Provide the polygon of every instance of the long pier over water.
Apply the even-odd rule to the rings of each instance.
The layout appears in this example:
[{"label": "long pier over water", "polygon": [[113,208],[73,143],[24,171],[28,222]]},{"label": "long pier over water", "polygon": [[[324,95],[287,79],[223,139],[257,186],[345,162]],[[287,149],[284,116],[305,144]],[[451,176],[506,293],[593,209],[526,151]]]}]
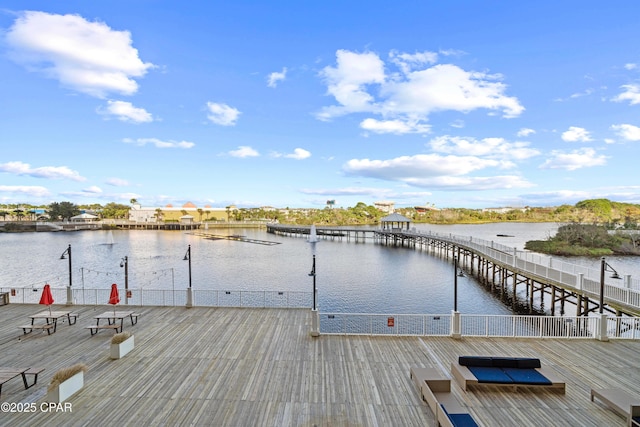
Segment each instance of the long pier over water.
[{"label": "long pier over water", "polygon": [[[372,240],[378,244],[408,247],[427,251],[434,255],[447,259],[457,257],[460,267],[475,277],[495,294],[515,304],[519,288],[525,287],[528,309],[533,312],[534,302],[537,295],[543,307],[545,295],[551,302],[549,308],[551,315],[555,315],[558,308],[563,316],[566,301],[575,305],[577,316],[587,316],[593,312],[609,312],[618,315],[640,316],[640,280],[629,275],[614,281],[605,274],[604,268],[600,270],[560,261],[547,256],[506,246],[495,242],[469,237],[401,229],[378,229],[334,227],[316,227],[317,237],[325,239],[343,239],[357,241]],[[289,236],[303,236],[309,234],[311,227],[268,224],[266,232]]]}]

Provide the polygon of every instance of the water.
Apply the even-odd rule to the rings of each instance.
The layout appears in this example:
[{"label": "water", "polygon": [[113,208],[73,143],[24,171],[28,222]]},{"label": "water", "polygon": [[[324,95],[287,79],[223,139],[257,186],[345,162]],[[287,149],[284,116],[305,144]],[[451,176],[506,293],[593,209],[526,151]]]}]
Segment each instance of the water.
[{"label": "water", "polygon": [[[207,240],[187,232],[131,230],[36,233],[0,233],[0,288],[41,288],[48,282],[54,287],[65,287],[68,283],[68,260],[61,260],[60,256],[71,243],[73,287],[109,288],[112,283],[124,285],[124,269],[119,266],[127,256],[130,289],[185,289],[188,285],[188,262],[183,260],[190,244],[193,289],[301,291],[312,292],[312,245],[306,239],[273,235],[257,229],[228,230],[211,230],[217,234],[240,234],[249,238],[280,243],[275,245],[264,245],[225,240]],[[319,310],[326,312],[421,314],[448,314],[453,307],[453,268],[450,262],[413,249],[384,246],[366,242],[320,240],[315,246]],[[558,228],[556,224],[501,223],[477,225],[414,225],[419,230],[471,236],[522,249],[527,240],[544,239]],[[510,314],[510,310],[469,277],[458,278],[458,310],[470,314]],[[606,259],[622,274],[640,275],[639,257],[613,257]],[[573,258],[567,261],[599,268],[599,259]],[[514,237],[497,237],[498,233]]]}]

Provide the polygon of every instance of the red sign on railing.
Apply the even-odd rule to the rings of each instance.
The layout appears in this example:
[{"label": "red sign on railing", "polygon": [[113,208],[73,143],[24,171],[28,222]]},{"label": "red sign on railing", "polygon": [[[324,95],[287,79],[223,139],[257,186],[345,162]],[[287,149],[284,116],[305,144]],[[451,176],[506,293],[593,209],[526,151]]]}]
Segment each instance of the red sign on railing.
[{"label": "red sign on railing", "polygon": [[388,327],[394,327],[394,317],[388,317],[387,321]]}]

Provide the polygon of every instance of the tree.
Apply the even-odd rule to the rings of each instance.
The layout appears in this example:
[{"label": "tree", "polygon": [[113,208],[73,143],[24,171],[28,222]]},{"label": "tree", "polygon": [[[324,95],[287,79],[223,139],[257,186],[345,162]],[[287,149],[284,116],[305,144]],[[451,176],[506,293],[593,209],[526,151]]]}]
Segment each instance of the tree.
[{"label": "tree", "polygon": [[55,202],[49,205],[48,210],[49,215],[52,220],[68,220],[72,217],[80,214],[80,210],[77,205],[70,202]]},{"label": "tree", "polygon": [[130,207],[126,205],[113,203],[108,203],[103,210],[103,214],[104,218],[119,219],[128,219]]}]

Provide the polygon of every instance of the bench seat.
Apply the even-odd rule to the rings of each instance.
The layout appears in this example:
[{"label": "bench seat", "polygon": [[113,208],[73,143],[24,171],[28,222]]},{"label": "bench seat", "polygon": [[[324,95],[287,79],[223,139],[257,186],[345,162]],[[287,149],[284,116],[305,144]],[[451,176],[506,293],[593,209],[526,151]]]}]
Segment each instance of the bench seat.
[{"label": "bench seat", "polygon": [[56,326],[55,322],[50,324],[45,324],[23,325],[19,327],[19,328],[23,329],[23,333],[26,334],[33,332],[34,329],[46,330],[48,334],[49,335],[56,330]]},{"label": "bench seat", "polygon": [[541,367],[538,359],[524,358],[507,358],[473,357],[460,357],[459,363],[452,363],[451,370],[453,377],[465,391],[471,388],[494,386],[511,389],[515,391],[521,388],[547,389],[566,393],[566,383],[558,378],[556,374],[548,368]]},{"label": "bench seat", "polygon": [[423,401],[428,404],[435,416],[438,424],[444,427],[475,427],[477,424],[466,408],[462,406],[458,400],[451,392],[451,383],[449,378],[445,378],[438,369],[415,367],[410,367],[410,376],[418,388]]},{"label": "bench seat", "polygon": [[610,388],[606,389],[591,389],[590,397],[592,402],[596,397],[615,412],[626,418],[628,426],[640,426],[640,396],[634,396],[623,390],[616,388]]},{"label": "bench seat", "polygon": [[114,324],[93,325],[85,326],[85,329],[90,329],[91,335],[94,335],[98,333],[100,329],[109,329],[113,330],[117,333],[118,332],[122,332],[122,325],[116,323]]}]

